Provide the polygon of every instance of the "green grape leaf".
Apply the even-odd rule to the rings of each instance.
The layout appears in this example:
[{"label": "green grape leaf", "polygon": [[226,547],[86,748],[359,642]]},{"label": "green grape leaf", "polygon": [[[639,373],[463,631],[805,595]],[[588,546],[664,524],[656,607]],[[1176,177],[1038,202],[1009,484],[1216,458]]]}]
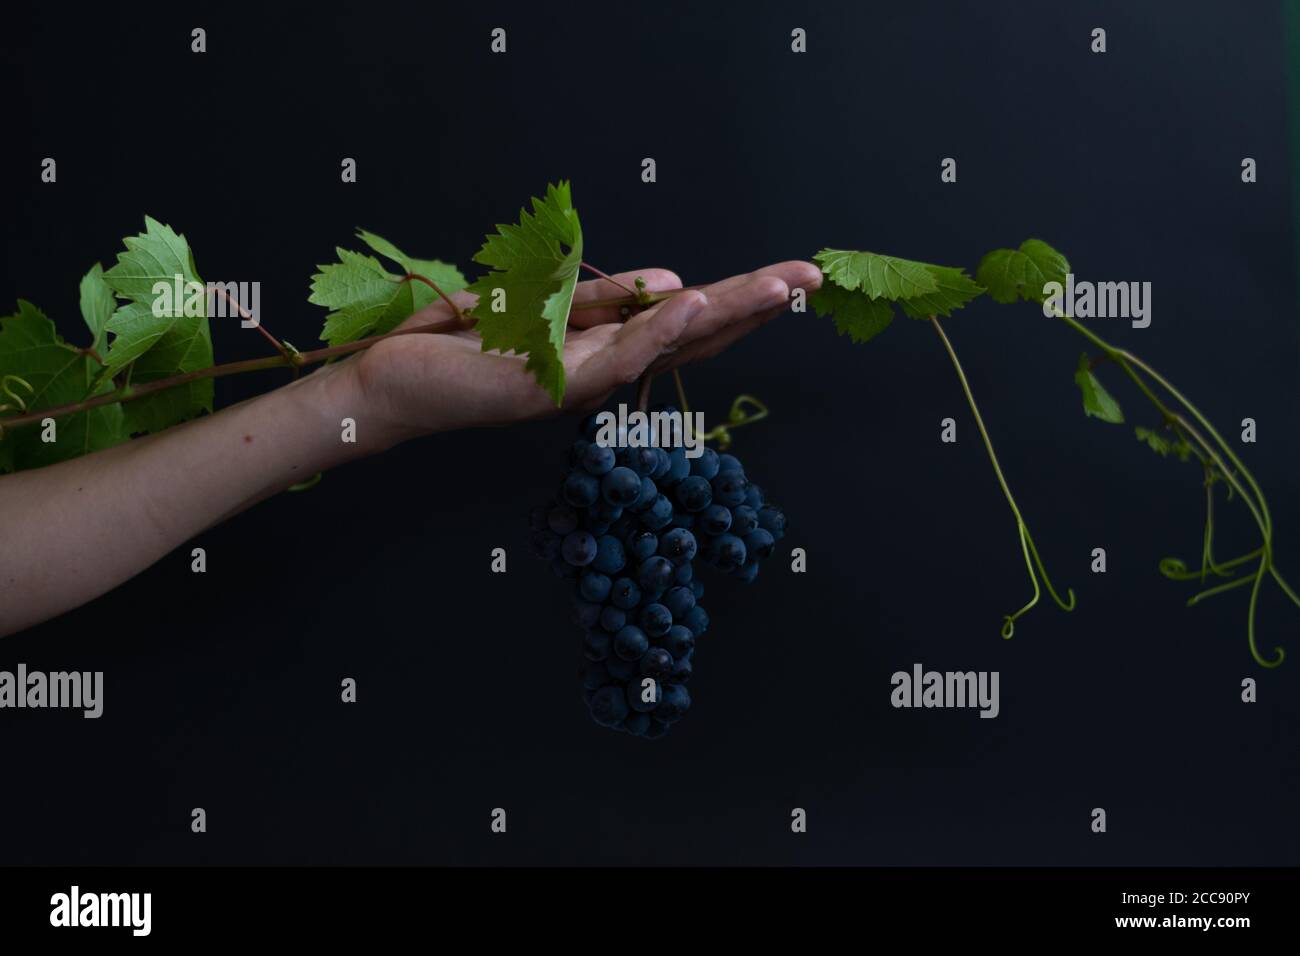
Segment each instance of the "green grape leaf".
[{"label": "green grape leaf", "polygon": [[473,259],[493,269],[468,287],[480,297],[473,310],[484,351],[497,350],[529,355],[525,366],[558,405],[562,403],[565,387],[563,352],[569,312],[582,259],[583,239],[577,212],[572,206],[569,182],[548,186],[545,198],[532,200],[532,212],[521,208],[518,225],[499,224]]},{"label": "green grape leaf", "polygon": [[[30,412],[77,402],[113,389],[111,381],[96,385],[101,368],[92,358],[64,342],[57,333],[54,323],[30,303],[19,299],[17,314],[0,319],[0,376],[16,375],[32,386],[31,392],[11,384],[12,391],[21,396]],[[127,439],[121,405],[115,403],[56,418],[53,442],[42,441],[43,425],[29,425],[0,437],[0,469],[11,470],[41,467],[117,444]],[[3,414],[21,414],[21,408],[7,409]],[[12,403],[8,396],[0,396],[0,403]]]},{"label": "green grape leaf", "polygon": [[832,316],[839,335],[848,335],[853,343],[861,344],[866,342],[884,330],[894,319],[894,307],[884,299],[871,299],[860,292],[848,290],[829,282],[809,295],[809,303],[819,317]]},{"label": "green grape leaf", "polygon": [[1073,379],[1079,387],[1082,395],[1085,414],[1112,423],[1124,423],[1124,418],[1119,405],[1092,372],[1087,353],[1082,353]]},{"label": "green grape leaf", "polygon": [[358,236],[373,249],[401,266],[402,274],[392,274],[373,256],[338,248],[339,263],[318,266],[319,272],[313,275],[309,302],[330,308],[320,339],[334,346],[390,331],[415,312],[431,304],[439,296],[429,285],[415,281],[403,281],[407,273],[421,275],[431,280],[449,295],[466,287],[467,281],[455,266],[436,260],[420,260],[408,256],[387,240],[365,230],[358,230]]},{"label": "green grape leaf", "polygon": [[908,316],[917,319],[925,319],[935,315],[947,317],[956,309],[962,307],[982,294],[984,289],[967,275],[963,269],[925,264],[925,268],[935,280],[936,288],[935,292],[924,293],[901,301],[901,307]]},{"label": "green grape leaf", "polygon": [[[129,300],[116,309],[105,328],[114,335],[104,362],[112,376],[131,366],[130,383],[142,384],[209,367],[213,361],[206,289],[197,273],[192,252],[184,236],[146,215],[146,233],[125,239],[126,251],[118,254],[117,265],[103,273],[104,282],[120,297]],[[211,380],[200,380],[126,404],[124,413],[130,432],[156,431],[213,409],[213,386]],[[153,290],[160,282],[168,291],[161,295]]]},{"label": "green grape leaf", "polygon": [[107,323],[118,306],[112,290],[104,279],[103,267],[97,262],[81,281],[79,290],[80,296],[80,310],[84,320],[92,335],[90,348],[101,352],[106,344]]},{"label": "green grape leaf", "polygon": [[1182,437],[1172,440],[1155,430],[1138,425],[1135,430],[1137,439],[1146,443],[1152,450],[1165,457],[1172,453],[1182,462],[1186,462],[1192,454],[1191,445]]},{"label": "green grape leaf", "polygon": [[1021,298],[1041,303],[1047,298],[1042,288],[1049,282],[1057,282],[1064,286],[1070,267],[1067,259],[1044,241],[1029,238],[1021,244],[1018,250],[997,249],[984,256],[976,270],[976,281],[986,288],[995,301],[1005,304],[1014,302]]},{"label": "green grape leaf", "polygon": [[939,291],[936,279],[925,263],[867,252],[827,249],[823,249],[814,256],[825,274],[837,285],[848,290],[860,290],[872,299],[884,298],[893,301],[910,298]]}]

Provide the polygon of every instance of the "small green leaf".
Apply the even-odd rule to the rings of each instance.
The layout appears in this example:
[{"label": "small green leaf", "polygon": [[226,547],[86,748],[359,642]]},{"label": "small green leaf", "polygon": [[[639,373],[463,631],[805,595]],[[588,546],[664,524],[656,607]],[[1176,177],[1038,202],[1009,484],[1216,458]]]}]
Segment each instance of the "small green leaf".
[{"label": "small green leaf", "polygon": [[1014,302],[1020,298],[1041,303],[1047,298],[1042,288],[1049,282],[1056,282],[1064,286],[1070,267],[1065,257],[1043,241],[1029,238],[1021,244],[1018,250],[997,249],[984,256],[976,270],[976,281],[987,289],[993,300],[1004,304]]},{"label": "small green leaf", "polygon": [[928,264],[923,265],[935,280],[937,290],[900,301],[905,314],[913,318],[926,319],[934,315],[948,317],[956,309],[962,307],[982,294],[985,290],[961,269]]},{"label": "small green leaf", "polygon": [[1171,443],[1165,436],[1154,430],[1138,425],[1135,430],[1137,439],[1144,442],[1154,451],[1164,457],[1168,455],[1171,449]]},{"label": "small green leaf", "polygon": [[833,316],[834,323],[840,335],[848,335],[854,343],[861,344],[866,342],[884,330],[892,322],[894,315],[893,305],[882,299],[871,299],[860,292],[848,290],[828,282],[809,296],[809,301],[818,317]]},{"label": "small green leaf", "polygon": [[893,302],[939,291],[936,279],[924,263],[868,252],[828,249],[823,249],[814,256],[814,260],[820,264],[823,272],[837,285],[848,290],[861,290],[871,299],[885,298]]},{"label": "small green leaf", "polygon": [[1082,393],[1084,410],[1087,415],[1112,423],[1123,423],[1124,419],[1119,405],[1092,372],[1087,354],[1082,353],[1074,378]]},{"label": "small green leaf", "polygon": [[532,200],[532,212],[521,209],[518,225],[500,224],[473,259],[493,269],[468,288],[480,298],[473,311],[484,351],[497,350],[529,355],[525,366],[559,406],[565,391],[563,352],[569,312],[582,259],[583,237],[577,213],[573,206],[568,182],[548,186],[545,198]]},{"label": "small green leaf", "polygon": [[80,311],[92,335],[90,348],[100,352],[106,344],[107,323],[118,306],[112,290],[104,279],[103,269],[97,262],[80,282]]}]

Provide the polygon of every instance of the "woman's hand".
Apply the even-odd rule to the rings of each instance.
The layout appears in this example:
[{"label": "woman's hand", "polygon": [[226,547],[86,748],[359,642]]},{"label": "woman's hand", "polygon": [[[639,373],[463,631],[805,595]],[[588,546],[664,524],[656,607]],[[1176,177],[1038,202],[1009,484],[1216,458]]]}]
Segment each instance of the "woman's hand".
[{"label": "woman's hand", "polygon": [[[650,368],[660,371],[715,354],[786,309],[792,288],[816,289],[822,273],[809,262],[788,261],[676,295],[623,322],[617,307],[572,310],[564,352],[566,382],[565,409],[580,411],[600,406],[616,388],[634,381]],[[471,426],[498,425],[556,414],[559,410],[524,368],[524,357],[481,351],[481,339],[473,330],[440,334],[406,334],[380,342],[344,366],[350,366],[373,433],[377,431],[382,447],[425,433]],[[627,288],[640,276],[651,293],[682,288],[677,275],[664,270],[650,269],[614,276]],[[604,279],[579,283],[573,301],[578,304],[626,296],[626,290]],[[453,314],[441,300],[409,318],[403,327],[426,324]],[[476,299],[461,292],[453,296],[459,307],[468,308]]]}]

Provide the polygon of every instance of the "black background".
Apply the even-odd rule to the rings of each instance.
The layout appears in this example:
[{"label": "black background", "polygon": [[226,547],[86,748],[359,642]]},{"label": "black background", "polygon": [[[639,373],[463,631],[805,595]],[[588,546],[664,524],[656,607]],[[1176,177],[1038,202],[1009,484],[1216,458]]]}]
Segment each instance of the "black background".
[{"label": "black background", "polygon": [[[1117,427],[1084,418],[1071,374],[1084,342],[1034,311],[979,302],[948,323],[1012,485],[1056,583],[1079,592],[1073,615],[1041,604],[1005,643],[999,621],[1029,595],[1015,531],[946,358],[929,328],[903,319],[867,348],[852,348],[825,319],[791,315],[686,376],[693,403],[715,419],[741,390],[767,401],[772,419],[738,434],[737,454],[793,521],[786,544],[808,550],[807,575],[770,563],[754,587],[710,584],[711,630],[697,654],[693,712],[660,742],[609,733],[587,719],[574,678],[580,633],[568,623],[565,589],[526,554],[526,514],[557,482],[572,421],[435,436],[329,474],[314,491],[277,498],[202,536],[209,573],[189,573],[189,543],[111,595],[0,644],[0,668],[104,670],[105,716],[7,710],[0,725],[0,862],[133,863],[1295,864],[1300,861],[1296,751],[1300,733],[1300,612],[1266,586],[1259,644],[1287,646],[1292,660],[1270,672],[1247,655],[1244,591],[1185,610],[1190,589],[1157,576],[1160,556],[1198,554],[1202,500],[1196,468],[1159,460],[1133,440],[1131,424],[1156,424],[1132,389],[1105,371],[1131,422]],[[1296,296],[1281,13],[1275,3],[905,4],[485,4],[137,12],[136,6],[27,12],[5,29],[4,305],[29,297],[77,336],[76,281],[96,258],[106,265],[146,212],[186,232],[204,278],[261,281],[266,326],[304,348],[316,338],[325,311],[305,303],[309,274],[364,225],[414,254],[468,263],[486,231],[555,179],[572,178],[590,260],[608,271],[662,265],[697,283],[837,245],[973,267],[983,252],[1036,234],[1066,251],[1081,277],[1154,283],[1152,327],[1098,320],[1100,333],[1135,350],[1187,390],[1230,439],[1251,415],[1261,438],[1240,451],[1271,497],[1280,567],[1300,579]],[[891,709],[888,675],[917,661],[934,668],[1000,670],[1002,715]],[[1257,546],[1237,502],[1220,510],[1220,557]],[[265,354],[255,333],[216,323],[218,361]],[[269,374],[219,382],[219,406],[276,385]],[[509,574],[489,574],[490,550],[509,549]],[[488,53],[492,27],[508,29],[509,54]],[[940,184],[939,161],[958,158],[959,184]],[[942,417],[958,419],[959,444],[938,442]],[[359,704],[339,703],[340,679],[358,679]],[[1089,574],[1091,548],[1107,548],[1109,573]],[[489,833],[489,811],[508,809],[509,834]],[[1109,53],[1088,52],[1092,27],[1108,29]],[[809,810],[809,833],[789,833],[793,806]],[[343,156],[358,159],[359,183],[339,183]],[[1259,704],[1240,703],[1240,680],[1259,680]],[[58,184],[38,181],[42,157],[58,159]],[[191,27],[208,29],[208,53],[190,53]],[[1243,156],[1259,161],[1259,183],[1239,181]],[[209,833],[189,832],[194,806],[208,810]],[[789,51],[794,26],[808,29],[808,54]],[[1108,810],[1109,833],[1091,834],[1089,812]],[[658,160],[658,183],[640,182],[642,157]]]}]

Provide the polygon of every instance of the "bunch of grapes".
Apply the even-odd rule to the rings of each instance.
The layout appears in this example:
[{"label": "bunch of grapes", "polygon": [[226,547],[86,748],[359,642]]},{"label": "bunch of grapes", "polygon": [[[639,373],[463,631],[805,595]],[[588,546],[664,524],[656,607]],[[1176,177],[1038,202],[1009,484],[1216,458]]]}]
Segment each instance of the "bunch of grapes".
[{"label": "bunch of grapes", "polygon": [[531,513],[532,547],[560,577],[573,581],[575,620],[584,630],[582,679],[584,698],[595,722],[643,737],[659,737],[690,708],[691,699],[686,686],[692,674],[695,644],[708,628],[710,619],[700,603],[705,587],[695,574],[696,561],[750,583],[785,531],[784,513],[765,502],[761,489],[747,479],[739,459],[704,447],[701,456],[688,459],[685,449],[599,445],[595,415],[580,424],[578,438],[569,451],[569,469],[554,500]]}]

